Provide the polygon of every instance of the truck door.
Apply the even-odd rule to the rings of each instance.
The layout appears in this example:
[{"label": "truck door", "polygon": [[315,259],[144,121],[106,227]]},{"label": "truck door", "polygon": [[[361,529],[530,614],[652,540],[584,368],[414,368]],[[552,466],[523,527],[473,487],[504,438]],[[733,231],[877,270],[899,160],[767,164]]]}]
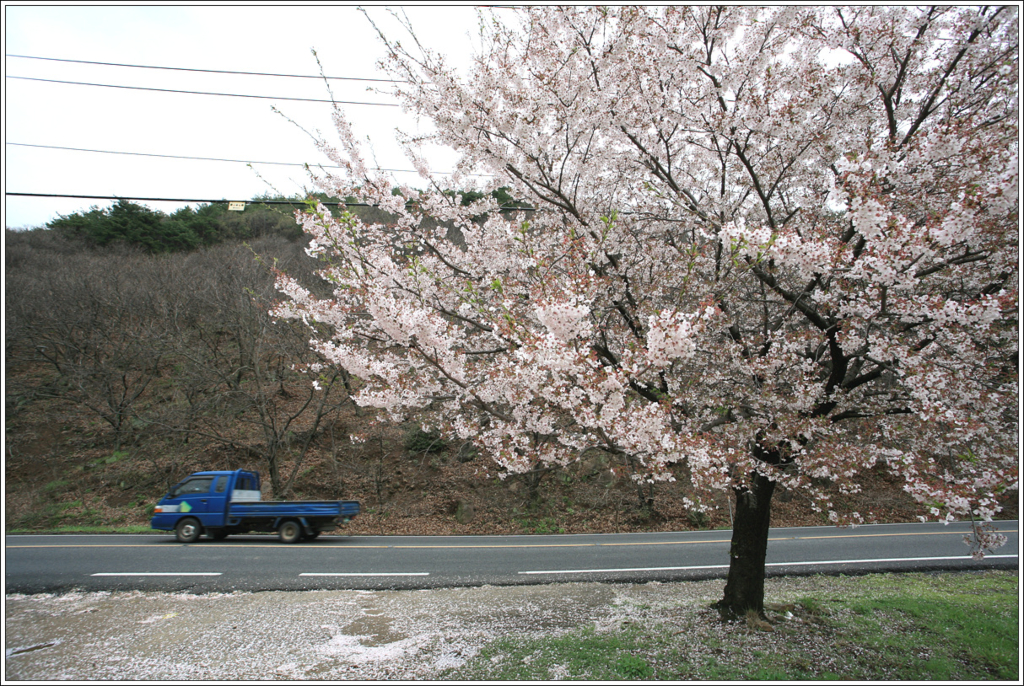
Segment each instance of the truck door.
[{"label": "truck door", "polygon": [[200,519],[205,527],[221,527],[225,525],[225,520],[228,497],[228,487],[230,479],[230,475],[219,475],[215,479],[207,499],[207,510]]},{"label": "truck door", "polygon": [[[189,514],[196,517],[203,526],[216,526],[217,522],[211,521],[211,511],[210,502],[214,494],[212,493],[214,482],[227,477],[203,476],[193,476],[182,482],[169,494],[172,498],[170,504],[179,504],[179,514]],[[223,514],[221,510],[219,522],[223,522]],[[221,502],[224,497],[221,493]],[[216,515],[216,509],[212,513]]]}]

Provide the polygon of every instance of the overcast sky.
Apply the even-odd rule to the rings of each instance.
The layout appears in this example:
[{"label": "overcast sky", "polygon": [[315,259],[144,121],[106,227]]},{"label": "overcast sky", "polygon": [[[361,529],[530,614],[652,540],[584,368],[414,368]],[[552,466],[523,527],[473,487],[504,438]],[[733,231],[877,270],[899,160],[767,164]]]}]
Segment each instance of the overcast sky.
[{"label": "overcast sky", "polygon": [[[332,133],[328,104],[283,100],[199,95],[22,80],[14,77],[175,90],[318,99],[329,98],[322,80],[135,68],[20,58],[13,55],[146,66],[306,75],[319,73],[310,49],[316,49],[326,76],[385,78],[376,65],[384,49],[366,18],[354,7],[300,6],[196,7],[5,7],[5,192],[145,198],[246,199],[265,192],[298,193],[310,185],[302,167],[190,160],[52,149],[52,147],[263,162],[326,163],[304,132],[270,109],[273,105],[306,129]],[[465,70],[478,44],[476,11],[472,7],[408,8],[406,12],[422,42],[445,53],[453,63]],[[380,167],[412,169],[393,141],[395,129],[424,130],[399,108],[349,104],[343,107],[358,135],[370,136]],[[108,205],[113,201],[4,196],[5,227],[18,228],[41,226],[58,215]],[[336,100],[395,104],[385,83],[330,81]],[[384,7],[369,7],[368,12],[389,35],[402,39],[403,32]],[[432,171],[450,170],[453,157],[439,152],[430,157]],[[149,207],[170,213],[182,204],[145,202]],[[398,173],[395,179],[416,186],[416,174]]]}]

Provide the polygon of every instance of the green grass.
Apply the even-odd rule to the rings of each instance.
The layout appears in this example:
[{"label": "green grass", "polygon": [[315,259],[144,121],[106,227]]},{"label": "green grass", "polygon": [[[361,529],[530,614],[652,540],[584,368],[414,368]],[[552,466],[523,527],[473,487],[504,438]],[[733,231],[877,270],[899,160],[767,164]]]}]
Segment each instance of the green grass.
[{"label": "green grass", "polygon": [[[989,578],[985,583],[957,584],[954,576],[929,578],[914,576],[900,580],[898,589],[882,584],[876,579],[869,579],[866,584],[875,586],[875,593],[850,600],[846,605],[853,614],[846,621],[851,635],[860,637],[862,644],[870,649],[878,669],[899,669],[900,679],[919,680],[995,679],[1016,681],[1020,675],[1017,660],[1019,646],[1017,578]],[[892,628],[882,633],[873,628],[881,624]]]},{"label": "green grass", "polygon": [[517,523],[520,525],[525,533],[536,534],[557,534],[564,533],[564,529],[555,517],[540,517],[535,519],[525,518],[516,518]]},{"label": "green grass", "polygon": [[61,479],[50,482],[43,486],[41,490],[45,493],[51,493],[55,491],[65,491],[71,483],[70,481]]},{"label": "green grass", "polygon": [[489,643],[470,661],[439,676],[444,679],[477,680],[547,680],[557,678],[597,680],[840,680],[863,681],[902,680],[1019,680],[1018,577],[1012,572],[877,575],[827,580],[828,592],[790,598],[767,613],[773,630],[759,630],[742,622],[723,623],[708,607],[696,606],[670,612],[671,622],[659,621],[659,611],[645,611],[612,630],[600,631],[592,626],[552,636],[505,637]]},{"label": "green grass", "polygon": [[11,529],[6,532],[9,534],[29,534],[52,533],[121,533],[125,534],[138,533],[148,533],[153,531],[149,526],[141,525],[78,525],[71,524],[49,527],[43,530],[37,529]]},{"label": "green grass", "polygon": [[529,639],[503,638],[489,644],[475,657],[471,664],[455,673],[442,675],[444,679],[482,678],[508,680],[546,680],[560,676],[596,680],[637,680],[653,677],[653,670],[639,654],[643,648],[642,642],[647,638],[643,633],[627,629],[613,634],[598,634],[592,626],[585,629],[558,637]]}]

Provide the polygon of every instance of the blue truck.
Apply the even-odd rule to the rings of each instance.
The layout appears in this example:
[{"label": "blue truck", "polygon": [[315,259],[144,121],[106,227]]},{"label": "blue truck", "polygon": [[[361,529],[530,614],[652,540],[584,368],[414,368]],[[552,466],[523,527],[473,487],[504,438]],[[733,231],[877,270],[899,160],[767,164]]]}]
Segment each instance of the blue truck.
[{"label": "blue truck", "polygon": [[260,501],[260,475],[250,470],[196,472],[175,485],[156,505],[151,523],[153,529],[175,532],[178,542],[193,543],[204,533],[213,540],[222,540],[231,534],[276,531],[282,543],[291,543],[314,539],[322,532],[348,522],[360,512],[359,503],[355,501]]}]

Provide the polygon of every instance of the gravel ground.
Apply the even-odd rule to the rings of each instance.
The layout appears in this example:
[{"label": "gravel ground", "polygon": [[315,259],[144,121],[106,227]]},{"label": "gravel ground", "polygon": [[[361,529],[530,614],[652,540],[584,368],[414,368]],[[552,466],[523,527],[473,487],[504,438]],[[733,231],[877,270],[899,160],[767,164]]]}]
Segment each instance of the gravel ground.
[{"label": "gravel ground", "polygon": [[[665,621],[687,627],[680,639],[698,652],[708,639],[742,628],[724,626],[707,606],[721,595],[724,581],[614,585],[595,583],[441,589],[425,591],[330,591],[238,593],[201,595],[146,592],[105,592],[6,596],[5,680],[177,680],[436,679],[444,669],[461,666],[492,639],[510,635],[527,636],[552,635],[590,625],[603,632],[629,622]],[[766,581],[766,600],[780,601],[807,593],[826,593],[835,582],[831,577],[773,578]]]}]

